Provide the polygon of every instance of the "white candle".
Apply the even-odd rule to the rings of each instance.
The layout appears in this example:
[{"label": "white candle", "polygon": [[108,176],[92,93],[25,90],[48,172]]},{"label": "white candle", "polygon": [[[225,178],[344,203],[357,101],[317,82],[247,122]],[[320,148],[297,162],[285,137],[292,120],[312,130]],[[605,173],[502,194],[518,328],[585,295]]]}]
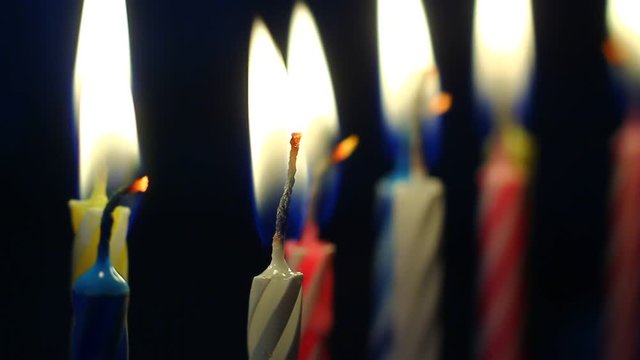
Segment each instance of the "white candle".
[{"label": "white candle", "polygon": [[286,165],[287,151],[282,147],[288,143],[286,136],[287,129],[296,128],[290,121],[287,105],[289,90],[288,76],[281,56],[265,24],[259,19],[254,21],[251,37],[249,56],[249,120],[253,182],[258,212],[266,205],[270,192],[285,185],[285,191],[278,205],[276,226],[272,244],[272,262],[263,273],[254,277],[250,293],[247,332],[247,343],[249,358],[254,360],[269,359],[296,359],[298,354],[302,296],[301,292],[302,274],[291,271],[284,258],[283,248],[284,232],[286,228],[286,218],[296,170],[296,160],[299,138],[292,137],[288,171],[283,170],[282,165]]}]

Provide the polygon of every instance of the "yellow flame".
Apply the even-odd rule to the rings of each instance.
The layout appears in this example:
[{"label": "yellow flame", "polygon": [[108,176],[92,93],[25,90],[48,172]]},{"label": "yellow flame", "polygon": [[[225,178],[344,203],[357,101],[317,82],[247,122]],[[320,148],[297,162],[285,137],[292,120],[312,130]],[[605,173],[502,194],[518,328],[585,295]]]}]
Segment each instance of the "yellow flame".
[{"label": "yellow flame", "polygon": [[640,2],[637,0],[608,0],[607,11],[607,20],[611,38],[614,43],[615,48],[620,51],[623,56],[620,60],[629,75],[633,77],[636,82],[640,81],[640,23],[639,19],[640,9]]},{"label": "yellow flame", "polygon": [[286,175],[289,150],[289,142],[291,134],[296,128],[291,121],[288,101],[289,93],[288,77],[284,61],[268,29],[261,19],[256,19],[253,24],[250,42],[248,70],[248,101],[249,125],[254,192],[259,210],[269,197],[282,191]]},{"label": "yellow flame", "polygon": [[531,4],[529,0],[477,0],[475,5],[474,28],[474,46],[473,51],[475,80],[478,91],[495,105],[502,108],[511,106],[521,98],[528,84],[530,71],[533,61],[534,49]]},{"label": "yellow flame", "polygon": [[299,128],[305,135],[301,149],[300,157],[306,159],[311,168],[318,160],[327,158],[331,151],[331,145],[334,141],[338,132],[338,118],[330,74],[318,29],[312,14],[308,7],[299,1],[293,9],[289,32],[287,65],[291,90],[291,98],[290,103],[293,107],[293,117]]},{"label": "yellow flame", "polygon": [[436,68],[425,10],[420,0],[377,0],[377,11],[379,69],[383,106],[385,114],[385,118],[394,129],[410,127],[415,113],[415,101],[420,91],[424,91],[424,96],[428,98],[440,91],[439,76],[430,76],[424,80],[425,75]]},{"label": "yellow flame", "polygon": [[138,165],[139,155],[136,124],[131,87],[131,76],[127,17],[125,0],[85,0],[83,8],[77,49],[74,80],[74,99],[79,139],[80,161],[80,192],[82,197],[87,197],[95,177],[107,167],[110,175],[123,178],[117,180],[122,183],[128,182]]},{"label": "yellow flame", "polygon": [[359,143],[359,137],[356,135],[351,135],[340,142],[335,148],[332,155],[332,160],[334,163],[338,163],[348,158],[355,150]]}]

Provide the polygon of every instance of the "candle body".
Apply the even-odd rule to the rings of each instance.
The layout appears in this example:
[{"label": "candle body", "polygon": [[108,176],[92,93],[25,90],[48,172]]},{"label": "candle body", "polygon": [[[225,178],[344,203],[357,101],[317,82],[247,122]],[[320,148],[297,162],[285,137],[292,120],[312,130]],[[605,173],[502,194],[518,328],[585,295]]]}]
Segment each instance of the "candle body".
[{"label": "candle body", "polygon": [[122,360],[128,358],[128,348],[126,332],[126,318],[129,296],[129,286],[113,267],[108,259],[99,261],[78,279],[72,289],[72,301],[74,317],[72,329],[71,360],[93,359],[100,360]]},{"label": "candle body", "polygon": [[522,359],[521,336],[523,324],[523,314],[525,285],[522,272],[526,237],[526,179],[521,167],[517,166],[501,146],[493,146],[487,163],[482,168],[479,175],[480,197],[479,222],[479,251],[480,263],[479,296],[479,359]]},{"label": "candle body", "polygon": [[[100,233],[100,224],[104,207],[106,203],[72,200],[69,203],[71,214],[72,224],[75,235],[73,243],[72,258],[72,284],[96,262],[98,244]],[[110,245],[110,257],[114,266],[118,272],[124,279],[128,279],[128,254],[126,242],[126,238],[130,213],[130,209],[126,207],[120,206],[113,211],[114,224],[112,230],[112,235]]]},{"label": "candle body", "polygon": [[406,181],[396,183],[393,190],[393,228],[392,232],[394,241],[393,282],[393,359],[411,359],[434,360],[439,358],[441,332],[438,314],[442,281],[442,266],[439,254],[444,220],[444,192],[442,183],[435,178],[422,175],[414,175]]},{"label": "candle body", "polygon": [[611,215],[611,231],[609,255],[609,278],[607,284],[608,295],[606,321],[605,360],[618,360],[637,359],[639,353],[638,349],[640,304],[640,118],[632,118],[627,120],[617,134],[614,146],[614,164]]},{"label": "candle body", "polygon": [[370,359],[391,359],[392,344],[393,312],[392,304],[393,286],[393,271],[394,247],[392,221],[393,187],[396,181],[393,177],[381,179],[376,188],[376,211],[375,218],[378,225],[376,242],[374,252],[372,298],[372,328],[370,336],[369,351]]},{"label": "candle body", "polygon": [[251,288],[249,303],[247,337],[249,359],[254,360],[280,359],[295,360],[298,355],[302,301],[301,286],[303,279],[302,273],[298,273],[291,271],[284,261],[284,257],[280,248],[280,259],[275,259],[263,273],[254,277]]},{"label": "candle body", "polygon": [[330,358],[326,343],[333,326],[333,311],[334,271],[333,259],[335,252],[335,245],[319,239],[318,232],[318,225],[310,220],[305,226],[301,239],[297,241],[287,241],[285,245],[285,255],[292,270],[301,272],[305,274],[302,283],[302,309],[300,350],[298,359],[302,360],[317,359],[327,360]]}]

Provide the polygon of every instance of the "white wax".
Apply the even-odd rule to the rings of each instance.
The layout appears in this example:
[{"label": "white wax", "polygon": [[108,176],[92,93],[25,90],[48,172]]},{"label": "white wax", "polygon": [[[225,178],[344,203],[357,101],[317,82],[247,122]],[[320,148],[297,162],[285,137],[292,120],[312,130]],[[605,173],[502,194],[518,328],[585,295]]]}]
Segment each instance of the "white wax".
[{"label": "white wax", "polygon": [[393,192],[394,280],[393,299],[393,359],[413,359],[430,360],[439,358],[441,332],[438,314],[442,281],[442,267],[439,251],[443,227],[444,211],[444,192],[442,183],[436,178],[418,175],[411,177],[407,182],[395,182]]},{"label": "white wax", "polygon": [[301,287],[303,277],[302,273],[291,271],[284,260],[281,249],[274,252],[273,261],[262,274],[254,277],[250,293],[248,319],[247,342],[250,360],[283,359],[297,360],[298,354],[302,300]]}]

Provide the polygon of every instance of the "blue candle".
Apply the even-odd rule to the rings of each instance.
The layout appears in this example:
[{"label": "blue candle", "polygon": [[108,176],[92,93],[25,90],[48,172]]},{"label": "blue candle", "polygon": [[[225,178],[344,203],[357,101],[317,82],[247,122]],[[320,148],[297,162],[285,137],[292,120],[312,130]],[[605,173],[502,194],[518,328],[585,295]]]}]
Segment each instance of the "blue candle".
[{"label": "blue candle", "polygon": [[112,212],[124,197],[128,194],[145,191],[148,185],[148,180],[146,176],[134,182],[131,186],[116,193],[104,209],[101,224],[101,231],[97,257],[95,264],[77,280],[72,289],[72,304],[74,316],[72,330],[72,343],[71,356],[72,360],[90,359],[103,360],[128,359],[128,343],[126,325],[126,318],[128,306],[130,289],[125,279],[116,271],[111,262],[109,255],[110,242],[113,219]]}]

